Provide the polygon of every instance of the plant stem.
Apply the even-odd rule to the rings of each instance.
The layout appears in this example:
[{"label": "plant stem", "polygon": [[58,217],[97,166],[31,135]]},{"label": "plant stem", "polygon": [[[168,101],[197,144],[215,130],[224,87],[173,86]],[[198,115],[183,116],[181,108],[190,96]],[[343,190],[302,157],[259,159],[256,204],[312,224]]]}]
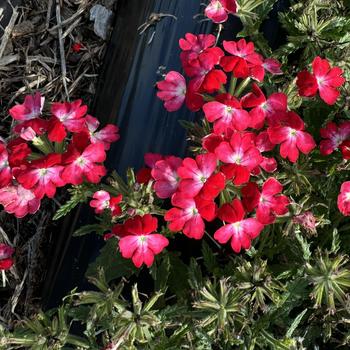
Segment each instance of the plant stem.
[{"label": "plant stem", "polygon": [[230,82],[229,90],[229,94],[234,95],[234,93],[236,86],[237,82],[237,78],[235,77],[234,76],[232,72],[232,76]]},{"label": "plant stem", "polygon": [[235,97],[239,97],[242,93],[244,90],[248,85],[251,79],[249,76],[248,78],[244,79],[239,85],[237,88],[237,90],[235,92]]}]

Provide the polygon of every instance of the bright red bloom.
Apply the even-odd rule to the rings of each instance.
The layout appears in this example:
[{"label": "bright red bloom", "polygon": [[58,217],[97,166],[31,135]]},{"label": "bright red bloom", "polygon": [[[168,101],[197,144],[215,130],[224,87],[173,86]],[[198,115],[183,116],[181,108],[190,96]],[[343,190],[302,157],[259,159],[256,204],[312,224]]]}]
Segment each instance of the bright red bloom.
[{"label": "bright red bloom", "polygon": [[246,186],[242,188],[243,204],[247,211],[251,211],[256,207],[256,216],[259,222],[263,224],[270,224],[274,222],[276,215],[285,215],[288,211],[287,205],[288,206],[290,202],[288,198],[281,194],[283,187],[277,179],[271,177],[263,183],[261,193],[256,183],[249,182]]},{"label": "bright red bloom", "polygon": [[233,178],[234,185],[240,185],[249,181],[251,171],[259,165],[262,161],[262,157],[258,149],[255,147],[253,138],[250,133],[244,134],[236,133],[231,136],[230,142],[223,142],[216,148],[215,152],[219,160],[229,165],[222,166],[221,170],[229,180]]},{"label": "bright red bloom", "polygon": [[[256,136],[254,142],[256,147],[261,153],[265,152],[270,151],[275,147],[275,145],[271,143],[267,131],[263,131]],[[274,172],[277,168],[277,163],[274,157],[266,157],[262,154],[262,161],[259,165],[259,167],[266,171],[270,173]],[[256,171],[256,175],[260,173],[260,171],[257,167]]]},{"label": "bright red bloom", "polygon": [[136,216],[133,218],[128,220],[124,223],[125,235],[120,239],[119,244],[120,252],[124,258],[131,258],[135,266],[139,268],[144,263],[149,267],[151,266],[154,260],[154,256],[160,253],[169,243],[168,239],[160,234],[153,234],[152,232],[156,231],[158,224],[157,218],[153,217],[149,214],[142,216]]},{"label": "bright red bloom", "polygon": [[280,144],[280,153],[283,158],[288,158],[292,163],[296,162],[299,156],[299,151],[305,154],[309,153],[314,149],[316,145],[314,140],[312,136],[308,133],[304,131],[305,127],[304,123],[300,117],[296,113],[292,112],[288,112],[281,120],[281,125],[277,126],[269,127],[267,131],[270,139],[272,143],[276,144]]},{"label": "bright red bloom", "polygon": [[350,140],[347,140],[343,142],[339,147],[342,153],[343,157],[345,160],[349,160],[350,158]]},{"label": "bright red bloom", "polygon": [[105,150],[109,150],[111,143],[115,142],[115,141],[119,140],[120,136],[118,133],[119,129],[118,127],[112,124],[107,124],[105,127],[98,131],[97,130],[100,124],[98,120],[90,115],[85,116],[85,127],[82,131],[88,134],[90,142],[94,144],[97,143],[102,143]]},{"label": "bright red bloom", "polygon": [[0,271],[3,270],[7,270],[11,268],[13,264],[13,260],[12,255],[13,255],[15,250],[11,247],[5,244],[1,243],[0,244]]},{"label": "bright red bloom", "polygon": [[209,18],[215,23],[222,23],[226,21],[228,17],[228,14],[233,14],[237,12],[237,8],[236,1],[234,0],[212,0],[209,4],[205,9],[205,15]]},{"label": "bright red bloom", "polygon": [[67,183],[61,179],[62,172],[64,168],[61,164],[62,156],[59,154],[52,153],[40,159],[32,161],[28,167],[14,169],[14,174],[18,182],[26,189],[31,189],[37,198],[42,199],[45,195],[52,199],[56,192],[56,188],[63,186]]},{"label": "bright red bloom", "polygon": [[45,98],[41,96],[39,92],[38,92],[34,95],[29,95],[25,96],[25,99],[23,104],[19,104],[13,107],[9,110],[9,112],[13,119],[18,120],[24,121],[36,118],[40,116],[42,109],[44,104]]},{"label": "bright red bloom", "polygon": [[249,93],[242,97],[241,101],[243,108],[252,108],[249,113],[250,114],[251,122],[249,126],[253,128],[258,129],[262,128],[266,119],[268,124],[271,125],[275,123],[276,116],[287,111],[287,96],[283,93],[277,93],[271,94],[266,100],[266,98],[261,90],[258,85],[254,83],[252,86],[252,92]]},{"label": "bright red bloom", "polygon": [[333,122],[327,123],[326,127],[320,129],[320,133],[321,137],[325,139],[320,142],[320,153],[323,155],[329,155],[342,144],[345,140],[350,139],[350,121],[345,121],[338,126]]},{"label": "bright red bloom", "polygon": [[171,197],[177,190],[180,179],[177,172],[182,163],[182,159],[174,156],[170,156],[162,160],[157,161],[151,171],[151,175],[155,181],[154,185],[154,189],[158,197],[163,199]]},{"label": "bright red bloom", "polygon": [[264,60],[263,65],[264,69],[273,75],[278,75],[283,74],[283,73],[280,67],[281,67],[281,63],[277,60],[272,58],[268,58]]},{"label": "bright red bloom", "polygon": [[51,112],[53,116],[49,122],[49,132],[48,136],[51,141],[61,142],[66,136],[66,131],[75,132],[79,132],[83,131],[85,124],[85,119],[83,118],[87,111],[87,105],[82,105],[82,100],[80,99],[71,103],[67,102],[62,103],[56,102],[51,104]]},{"label": "bright red bloom", "polygon": [[11,182],[12,178],[12,173],[11,169],[9,165],[8,157],[8,153],[5,144],[0,142],[0,188],[7,186]]},{"label": "bright red bloom", "polygon": [[63,156],[63,162],[66,166],[62,174],[62,178],[66,183],[70,183],[76,185],[81,184],[84,180],[84,176],[90,183],[98,183],[106,173],[106,170],[104,166],[100,164],[106,159],[106,155],[103,144],[99,143],[88,145],[85,149],[77,149],[74,144],[71,144],[67,152]]},{"label": "bright red bloom", "polygon": [[212,221],[216,215],[216,206],[213,200],[206,200],[198,196],[194,198],[188,197],[185,193],[177,192],[172,196],[172,204],[177,208],[172,208],[165,214],[164,219],[169,222],[169,229],[175,232],[182,231],[189,238],[199,239],[203,238],[205,226],[203,218],[207,221]]},{"label": "bright red bloom", "polygon": [[223,56],[223,51],[219,48],[214,46],[216,42],[215,36],[211,34],[203,34],[195,35],[191,33],[186,33],[184,40],[182,37],[179,41],[179,45],[182,51],[180,57],[182,64],[187,75],[187,69],[200,65],[199,58],[204,54],[210,54],[215,64],[219,63],[220,58]]},{"label": "bright red bloom", "polygon": [[19,138],[17,138],[10,141],[7,146],[8,154],[8,160],[10,167],[13,167],[21,165],[26,162],[26,159],[31,152],[32,152],[30,148],[27,143],[23,139]]},{"label": "bright red bloom", "polygon": [[164,80],[157,83],[157,87],[160,91],[157,92],[157,96],[164,101],[164,106],[167,111],[172,112],[178,110],[182,105],[185,99],[186,93],[186,82],[184,77],[179,73],[175,71],[171,71],[166,75]]},{"label": "bright red bloom", "polygon": [[29,214],[33,214],[39,209],[40,205],[40,199],[37,198],[31,190],[26,189],[20,185],[16,186],[11,185],[0,189],[0,202],[4,207],[5,211],[11,214],[14,214],[17,218],[21,218]]},{"label": "bright red bloom", "polygon": [[152,177],[151,172],[153,168],[154,168],[157,161],[164,159],[164,158],[161,154],[153,153],[146,153],[144,156],[145,165],[149,167],[147,168],[145,167],[138,170],[136,174],[136,179],[139,184],[144,184],[148,183],[151,179]]},{"label": "bright red bloom", "polygon": [[103,190],[102,190],[95,192],[93,196],[93,200],[90,201],[90,206],[95,209],[95,213],[99,214],[101,213],[106,209],[110,209],[112,213],[112,216],[120,215],[121,213],[121,209],[119,205],[117,205],[121,202],[122,198],[122,195],[118,195],[117,197],[111,197],[109,193]]},{"label": "bright red bloom", "polygon": [[250,123],[250,117],[248,112],[242,109],[240,102],[234,97],[228,94],[224,94],[217,97],[217,101],[212,101],[207,103],[203,105],[203,110],[206,117],[209,122],[214,122],[214,132],[219,134],[224,133],[230,128],[235,130],[242,131],[248,127]]},{"label": "bright red bloom", "polygon": [[210,153],[198,155],[197,154],[196,159],[188,158],[183,159],[182,165],[177,170],[178,174],[181,179],[179,186],[179,191],[186,193],[187,196],[191,197],[195,197],[202,189],[206,185],[207,181],[215,171],[217,166],[217,159],[214,153]]},{"label": "bright red bloom", "polygon": [[72,51],[77,53],[81,51],[84,47],[85,46],[80,43],[77,42],[75,43],[71,46]]},{"label": "bright red bloom", "polygon": [[243,247],[243,249],[249,249],[251,245],[251,241],[258,236],[264,227],[264,225],[254,218],[250,218],[244,219],[245,213],[244,209],[240,200],[234,199],[231,204],[225,203],[219,210],[218,216],[223,221],[227,223],[215,232],[214,237],[218,242],[223,244],[228,242],[231,238],[231,246],[234,252],[239,253]]},{"label": "bright red bloom", "polygon": [[332,106],[336,101],[340,94],[338,89],[346,80],[342,77],[343,71],[339,67],[335,67],[331,68],[329,63],[327,59],[323,59],[318,56],[312,61],[312,65],[313,75],[306,70],[299,73],[298,72],[296,85],[297,84],[300,96],[312,97],[316,95],[317,91],[319,91],[320,96],[323,101]]},{"label": "bright red bloom", "polygon": [[247,43],[244,39],[240,39],[238,42],[232,41],[224,41],[223,45],[226,51],[234,56],[226,56],[221,59],[220,64],[226,72],[233,72],[234,76],[238,78],[246,78],[249,76],[259,81],[262,81],[264,77],[264,69],[262,65],[263,61],[261,55],[255,52],[254,45],[251,41]]},{"label": "bright red bloom", "polygon": [[340,194],[338,195],[338,199],[337,201],[338,207],[341,213],[346,216],[350,216],[350,181],[346,181],[341,185]]}]

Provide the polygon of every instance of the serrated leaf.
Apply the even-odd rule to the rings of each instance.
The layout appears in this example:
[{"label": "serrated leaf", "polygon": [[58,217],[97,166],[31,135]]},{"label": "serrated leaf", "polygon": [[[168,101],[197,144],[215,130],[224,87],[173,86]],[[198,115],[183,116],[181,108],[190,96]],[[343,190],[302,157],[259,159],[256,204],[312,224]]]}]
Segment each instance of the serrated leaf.
[{"label": "serrated leaf", "polygon": [[295,319],[289,328],[286,334],[286,337],[291,338],[293,334],[296,329],[299,325],[302,319],[308,310],[309,309],[304,309]]},{"label": "serrated leaf", "polygon": [[74,237],[82,236],[93,232],[99,233],[99,234],[104,232],[106,231],[106,227],[104,225],[96,224],[93,224],[89,225],[85,225],[76,230],[73,234]]}]

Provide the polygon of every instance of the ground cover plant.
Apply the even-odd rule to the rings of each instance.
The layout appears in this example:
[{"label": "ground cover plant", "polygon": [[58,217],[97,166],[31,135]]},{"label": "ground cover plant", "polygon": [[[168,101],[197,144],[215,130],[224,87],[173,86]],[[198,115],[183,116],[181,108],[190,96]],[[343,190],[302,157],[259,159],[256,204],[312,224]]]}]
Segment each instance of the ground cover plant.
[{"label": "ground cover plant", "polygon": [[[110,144],[123,137],[123,131],[111,124],[100,128],[98,120],[87,113],[87,108],[81,100],[45,104],[41,94],[27,95],[23,101],[8,110],[15,123],[8,140],[1,141],[2,157],[0,201],[7,213],[20,217],[37,212],[43,197],[53,198],[57,187],[67,187],[71,198],[55,213],[54,220],[59,220],[81,203],[86,203],[96,215],[96,222],[78,229],[74,235],[99,234],[106,242],[100,255],[87,271],[87,276],[94,287],[89,291],[72,290],[59,307],[10,324],[2,323],[0,345],[5,349],[275,349],[348,349],[350,342],[349,292],[350,288],[349,238],[350,194],[349,163],[350,156],[349,53],[350,8],[348,2],[320,1],[294,2],[278,17],[286,34],[286,43],[273,51],[259,29],[277,1],[212,0],[204,7],[203,14],[218,26],[213,34],[187,34],[179,40],[182,72],[168,71],[156,85],[156,94],[169,112],[176,113],[183,104],[199,116],[197,123],[182,122],[188,133],[189,156],[183,158],[153,153],[145,153],[145,166],[120,175],[103,165]],[[4,285],[16,258],[16,247],[3,243],[0,247],[0,261]],[[243,28],[236,38],[221,40],[222,28],[230,17],[242,22]],[[152,291],[142,286],[144,280],[152,281]]]}]

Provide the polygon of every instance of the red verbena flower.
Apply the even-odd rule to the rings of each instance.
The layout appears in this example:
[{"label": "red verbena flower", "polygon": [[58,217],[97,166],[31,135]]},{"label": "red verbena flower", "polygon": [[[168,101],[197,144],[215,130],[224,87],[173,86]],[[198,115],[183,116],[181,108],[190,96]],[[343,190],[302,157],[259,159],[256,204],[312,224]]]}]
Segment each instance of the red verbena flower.
[{"label": "red verbena flower", "polygon": [[224,41],[223,43],[224,49],[233,56],[226,56],[221,58],[220,64],[226,72],[233,72],[234,76],[238,78],[244,78],[251,77],[261,82],[264,78],[264,69],[262,65],[263,61],[261,55],[255,52],[254,45],[252,42],[246,42],[245,39],[241,39],[237,42],[233,41]]},{"label": "red verbena flower", "polygon": [[154,189],[158,197],[163,199],[171,197],[177,190],[180,179],[177,172],[182,163],[182,159],[174,156],[169,156],[162,160],[157,161],[151,171],[152,178],[155,180],[154,185]]},{"label": "red verbena flower", "polygon": [[186,196],[187,195],[181,192],[176,192],[172,197],[172,204],[177,208],[172,208],[165,214],[164,219],[169,222],[169,229],[175,232],[182,231],[188,238],[201,239],[204,234],[205,224],[203,218],[207,221],[212,221],[216,215],[216,206],[213,200],[206,200],[198,196],[194,198]]},{"label": "red verbena flower", "polygon": [[206,103],[203,105],[203,109],[206,119],[210,122],[214,122],[214,132],[219,134],[224,133],[230,128],[236,130],[243,131],[249,126],[250,122],[250,117],[248,112],[242,109],[240,102],[234,97],[228,94],[223,94],[216,97],[217,100]]},{"label": "red verbena flower", "polygon": [[299,73],[298,72],[296,85],[297,84],[300,96],[312,97],[316,95],[317,91],[319,91],[320,96],[323,101],[332,106],[336,101],[340,94],[338,89],[346,80],[342,77],[343,71],[339,67],[335,67],[331,68],[329,63],[327,59],[323,59],[318,56],[312,61],[312,67],[313,73],[310,73],[306,70]]},{"label": "red verbena flower", "polygon": [[5,211],[10,214],[14,214],[17,218],[21,218],[29,214],[33,214],[39,209],[40,205],[40,201],[31,190],[26,189],[20,185],[17,186],[11,185],[0,189],[0,202],[4,207]]},{"label": "red verbena flower", "polygon": [[7,186],[10,183],[12,179],[12,171],[9,165],[8,154],[5,144],[0,142],[0,188]]},{"label": "red verbena flower", "polygon": [[36,118],[38,118],[41,114],[42,109],[44,104],[45,98],[41,96],[39,92],[38,92],[34,95],[29,95],[25,96],[25,99],[23,104],[19,104],[13,107],[9,110],[9,112],[13,119],[18,120],[24,121],[29,120]]},{"label": "red verbena flower", "polygon": [[225,175],[227,179],[233,179],[234,185],[240,185],[249,181],[251,171],[259,165],[262,161],[262,157],[259,150],[255,147],[253,138],[250,133],[244,134],[236,133],[231,136],[230,142],[223,142],[217,147],[215,151],[217,158],[226,164],[221,167],[221,170]]},{"label": "red verbena flower", "polygon": [[131,258],[135,266],[139,268],[143,263],[150,267],[154,260],[154,256],[160,253],[169,243],[168,239],[163,236],[163,235],[153,232],[157,230],[158,224],[157,218],[153,217],[149,214],[142,216],[136,216],[132,219],[128,219],[124,224],[124,228],[125,232],[119,243],[120,252],[124,258]]},{"label": "red verbena flower", "polygon": [[45,195],[50,198],[53,198],[56,192],[56,188],[64,186],[67,183],[60,177],[64,168],[61,164],[62,157],[61,154],[52,153],[40,159],[34,160],[30,163],[30,165],[14,169],[14,174],[18,182],[26,189],[31,189],[36,197],[40,199],[44,197]]},{"label": "red verbena flower", "polygon": [[236,1],[234,0],[212,0],[209,4],[205,9],[205,15],[209,18],[215,23],[222,23],[226,21],[228,17],[228,14],[233,14],[237,12],[237,8]]},{"label": "red verbena flower", "polygon": [[219,209],[218,216],[221,220],[225,222],[226,224],[217,230],[214,235],[214,239],[223,244],[228,242],[231,238],[231,246],[234,252],[239,253],[243,247],[243,249],[249,249],[251,245],[251,241],[258,236],[265,226],[254,218],[250,218],[244,219],[245,213],[241,200],[235,199],[230,203],[226,203]]},{"label": "red verbena flower", "polygon": [[281,69],[281,64],[278,60],[271,58],[266,58],[268,59],[264,59],[263,64],[264,69],[273,75],[278,75],[283,74],[282,70]]},{"label": "red verbena flower", "polygon": [[280,144],[280,155],[284,158],[288,158],[292,163],[296,162],[299,156],[299,151],[305,154],[309,153],[314,149],[316,145],[314,140],[312,136],[308,133],[304,131],[305,127],[304,123],[300,117],[296,113],[292,112],[288,112],[280,121],[280,125],[269,127],[267,131],[270,139],[272,143],[276,144]]},{"label": "red verbena flower", "polygon": [[337,200],[338,207],[341,213],[346,216],[350,216],[350,181],[345,181],[341,186],[340,193]]},{"label": "red verbena flower", "polygon": [[105,160],[106,156],[103,144],[99,143],[88,145],[85,149],[77,149],[74,144],[70,145],[67,151],[63,156],[63,164],[66,166],[62,173],[62,178],[66,183],[70,183],[76,185],[81,184],[85,178],[92,183],[98,183],[106,173],[106,169],[101,163]]},{"label": "red verbena flower", "polygon": [[120,136],[118,133],[119,129],[116,125],[111,124],[107,124],[105,127],[98,131],[97,130],[100,124],[98,120],[90,115],[85,116],[85,123],[86,129],[82,130],[87,133],[89,137],[90,142],[94,144],[97,143],[102,143],[105,150],[109,150],[111,143],[115,142],[115,141],[119,140]]},{"label": "red verbena flower", "polygon": [[285,196],[281,194],[283,187],[278,180],[274,178],[270,178],[264,182],[261,192],[260,192],[257,184],[250,182],[246,186],[242,188],[243,204],[245,208],[249,212],[256,208],[256,216],[259,222],[263,224],[270,224],[274,222],[277,215],[285,215],[288,211],[289,199]]},{"label": "red verbena flower", "polygon": [[48,136],[51,141],[61,142],[66,136],[66,131],[75,132],[79,132],[83,131],[85,124],[85,119],[83,118],[87,111],[87,105],[82,105],[82,100],[80,99],[71,103],[67,102],[60,103],[58,102],[52,103],[51,108],[51,112],[53,116],[49,122],[49,132]]},{"label": "red verbena flower", "polygon": [[14,249],[6,244],[0,243],[0,270],[7,270],[11,268],[13,264],[13,260],[12,256],[14,253]]},{"label": "red verbena flower", "polygon": [[320,133],[321,137],[325,139],[320,142],[320,153],[323,155],[329,155],[335,150],[345,141],[350,138],[350,121],[345,121],[338,126],[333,122],[327,123],[326,127],[320,129]]},{"label": "red verbena flower", "polygon": [[164,106],[167,111],[172,112],[178,110],[182,105],[185,99],[186,95],[186,82],[184,77],[179,73],[175,71],[170,71],[165,77],[164,81],[157,82],[157,88],[160,90],[157,92],[157,96],[164,101]]},{"label": "red verbena flower", "polygon": [[121,214],[121,209],[119,205],[122,199],[122,195],[118,195],[117,197],[111,197],[109,193],[107,191],[101,190],[96,192],[95,192],[93,196],[93,200],[90,201],[90,206],[96,211],[94,212],[98,214],[102,213],[105,209],[110,209],[112,213],[112,216],[116,216]]}]

